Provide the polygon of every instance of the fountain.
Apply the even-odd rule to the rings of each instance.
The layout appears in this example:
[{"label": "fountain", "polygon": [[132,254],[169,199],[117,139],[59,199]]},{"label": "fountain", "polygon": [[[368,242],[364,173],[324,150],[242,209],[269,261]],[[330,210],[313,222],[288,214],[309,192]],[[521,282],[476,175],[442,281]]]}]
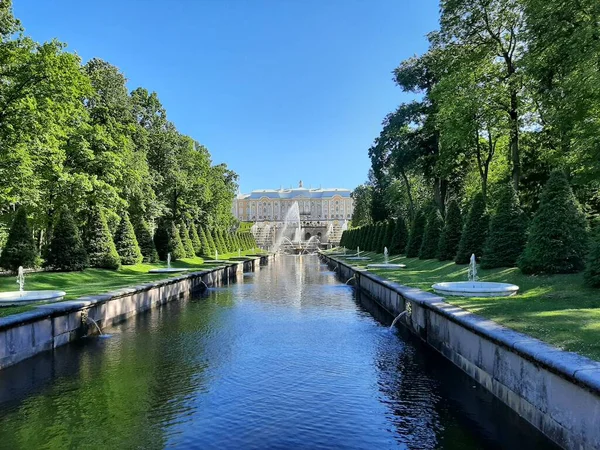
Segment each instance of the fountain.
[{"label": "fountain", "polygon": [[217,250],[215,250],[215,256],[213,260],[206,260],[205,263],[208,264],[220,264],[227,263],[230,261],[224,260],[219,260],[219,254]]},{"label": "fountain", "polygon": [[437,293],[444,295],[467,297],[500,297],[516,295],[520,287],[509,283],[489,282],[478,281],[477,272],[476,258],[473,253],[470,260],[468,272],[468,281],[456,282],[443,282],[432,285],[433,290]]},{"label": "fountain", "polygon": [[0,306],[9,306],[20,305],[39,302],[55,302],[63,299],[66,294],[64,291],[42,290],[36,291],[25,291],[24,288],[25,280],[23,267],[21,265],[18,269],[17,283],[19,286],[19,291],[4,292],[0,292]]},{"label": "fountain", "polygon": [[172,268],[171,265],[171,253],[167,253],[167,268],[162,268],[152,269],[147,272],[150,273],[170,273],[185,272],[190,270],[186,268]]},{"label": "fountain", "polygon": [[[294,202],[286,213],[283,222],[283,226],[277,233],[277,238],[272,248],[272,252],[278,252],[283,243],[285,243],[284,250],[287,254],[293,249],[293,253],[301,253],[302,251],[301,245],[302,239],[302,234],[300,212],[298,202]],[[287,233],[289,229],[292,233]],[[290,248],[289,242],[292,244]]]},{"label": "fountain", "polygon": [[389,263],[389,255],[388,248],[384,246],[384,263],[373,264],[369,264],[367,265],[367,269],[381,269],[385,270],[400,269],[404,268],[407,266],[404,264],[399,264]]},{"label": "fountain", "polygon": [[355,256],[350,256],[345,259],[350,260],[370,260],[370,258],[368,257],[360,256],[360,249],[361,248],[357,247],[357,252]]}]

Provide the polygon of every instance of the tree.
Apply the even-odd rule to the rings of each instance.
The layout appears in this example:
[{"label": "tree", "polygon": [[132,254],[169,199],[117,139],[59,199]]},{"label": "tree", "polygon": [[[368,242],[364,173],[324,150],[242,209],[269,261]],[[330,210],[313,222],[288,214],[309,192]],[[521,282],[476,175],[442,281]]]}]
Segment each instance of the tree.
[{"label": "tree", "polygon": [[179,226],[179,232],[183,245],[185,249],[185,256],[188,258],[193,258],[195,255],[195,251],[193,243],[190,237],[188,229],[184,222],[181,222]]},{"label": "tree", "polygon": [[516,265],[517,261],[525,246],[527,225],[525,216],[519,205],[517,194],[513,186],[505,186],[500,193],[495,211],[490,220],[490,225],[481,260],[481,267],[485,269],[499,267],[512,267]]},{"label": "tree", "polygon": [[54,270],[63,271],[72,271],[85,269],[89,264],[89,259],[73,217],[67,207],[63,206],[58,212],[52,232],[52,236],[46,257],[45,266]]},{"label": "tree", "polygon": [[548,274],[563,273],[571,273],[583,270],[585,263],[585,258],[588,247],[587,222],[579,204],[575,198],[565,174],[561,171],[554,171],[547,182],[541,197],[540,206],[533,219],[530,229],[525,249],[518,262],[519,267],[525,274],[544,273]]},{"label": "tree", "polygon": [[197,231],[197,227],[192,223],[190,223],[189,230],[190,238],[192,242],[194,249],[195,254],[199,257],[202,253],[202,244],[199,236]]},{"label": "tree", "polygon": [[29,224],[26,208],[22,206],[17,209],[10,229],[7,240],[0,256],[0,266],[6,269],[16,272],[19,266],[26,268],[35,267],[38,263],[38,252],[36,243],[34,239],[32,230]]},{"label": "tree", "polygon": [[115,235],[115,247],[123,265],[133,265],[141,263],[144,258],[140,249],[133,226],[130,221],[128,213],[124,212],[123,214]]},{"label": "tree", "polygon": [[118,254],[112,237],[102,210],[96,206],[91,208],[86,228],[85,237],[85,246],[88,254],[90,266],[93,267],[114,270],[118,269],[121,264],[120,258]]},{"label": "tree", "polygon": [[208,256],[215,253],[214,252],[208,241],[207,235],[203,227],[199,224],[197,227],[198,229],[198,233],[201,246],[200,245],[198,256]]},{"label": "tree", "polygon": [[406,249],[406,256],[410,258],[417,257],[419,253],[422,242],[424,231],[426,224],[426,216],[423,210],[416,211],[416,213],[411,225],[408,239]]},{"label": "tree", "polygon": [[438,252],[437,256],[440,261],[453,260],[456,256],[463,228],[462,221],[461,212],[457,202],[452,200],[448,205],[447,209],[445,222],[440,235],[438,246]]},{"label": "tree", "polygon": [[419,255],[419,259],[430,259],[435,258],[438,253],[438,249],[439,237],[442,231],[443,223],[441,216],[437,207],[432,207],[429,212],[420,248]]},{"label": "tree", "polygon": [[208,256],[213,256],[216,254],[214,253],[218,251],[217,243],[215,240],[215,231],[208,228],[205,229],[205,230],[208,246],[207,246],[205,255]]},{"label": "tree", "polygon": [[353,205],[352,224],[357,227],[368,224],[372,222],[371,213],[371,206],[372,186],[365,184],[356,187],[353,191],[351,195],[353,199]]},{"label": "tree", "polygon": [[390,254],[397,255],[405,252],[407,242],[408,238],[408,231],[403,217],[399,216],[396,220],[394,228],[394,232],[392,238],[392,244],[390,250]]},{"label": "tree", "polygon": [[462,231],[457,253],[455,260],[456,264],[464,264],[468,263],[472,254],[481,259],[483,252],[483,248],[487,235],[489,218],[486,211],[486,204],[482,193],[480,192],[474,198],[468,213],[465,224]]},{"label": "tree", "polygon": [[159,257],[157,252],[149,225],[143,218],[139,218],[136,222],[135,231],[136,238],[143,256],[143,262],[148,263],[154,263],[159,261]]},{"label": "tree", "polygon": [[585,282],[588,286],[593,287],[600,288],[600,232],[597,232],[595,238],[588,256],[586,267],[584,274],[584,278]]},{"label": "tree", "polygon": [[171,256],[171,260],[173,261],[184,258],[187,256],[177,228],[174,222],[167,218],[163,218],[159,223],[159,225],[155,233],[154,241],[160,260],[167,260],[169,253]]}]

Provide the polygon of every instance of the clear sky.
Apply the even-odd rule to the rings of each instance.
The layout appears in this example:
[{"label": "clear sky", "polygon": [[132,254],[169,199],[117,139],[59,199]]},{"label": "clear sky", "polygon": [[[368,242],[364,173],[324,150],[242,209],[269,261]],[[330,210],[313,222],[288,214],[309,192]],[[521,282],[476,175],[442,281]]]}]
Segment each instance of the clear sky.
[{"label": "clear sky", "polygon": [[391,71],[404,59],[427,49],[425,34],[438,26],[438,0],[22,0],[14,0],[15,15],[21,19],[28,35],[39,41],[57,38],[82,57],[84,62],[97,56],[119,67],[127,77],[130,90],[142,86],[158,93],[169,117],[181,132],[191,136],[208,147],[216,163],[225,162],[240,175],[240,187],[244,193],[253,189],[295,186],[301,178],[306,187],[353,187],[365,181],[369,165],[367,150],[379,132],[383,117],[407,97],[392,81]]}]

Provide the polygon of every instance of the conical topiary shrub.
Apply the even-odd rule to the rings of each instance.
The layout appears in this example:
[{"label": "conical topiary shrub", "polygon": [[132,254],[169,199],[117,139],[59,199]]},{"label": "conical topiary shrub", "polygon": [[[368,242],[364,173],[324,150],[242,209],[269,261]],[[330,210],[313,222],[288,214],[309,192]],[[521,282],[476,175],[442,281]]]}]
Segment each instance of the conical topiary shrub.
[{"label": "conical topiary shrub", "polygon": [[584,280],[587,286],[593,287],[600,288],[600,229],[596,234],[596,235],[593,241],[591,249],[588,255],[587,263],[586,268],[584,274]]},{"label": "conical topiary shrub", "polygon": [[200,243],[200,247],[199,251],[198,256],[205,256],[210,255],[211,251],[211,248],[208,242],[207,236],[205,231],[203,227],[199,224],[197,227],[198,232],[197,233],[199,237]]},{"label": "conical topiary shrub", "polygon": [[37,246],[27,217],[27,210],[22,206],[17,209],[10,229],[6,243],[0,256],[0,266],[6,269],[16,272],[19,266],[26,268],[36,267],[39,258]]},{"label": "conical topiary shrub", "polygon": [[150,228],[147,222],[143,218],[139,218],[135,223],[134,229],[137,241],[141,252],[143,256],[143,262],[148,263],[154,263],[159,261],[159,257],[154,242]]},{"label": "conical topiary shrub", "polygon": [[98,206],[91,209],[86,228],[84,243],[88,254],[90,266],[93,267],[114,270],[118,269],[121,264],[120,258],[118,254],[103,212]]},{"label": "conical topiary shrub", "polygon": [[54,270],[67,271],[84,270],[89,264],[88,256],[81,237],[72,215],[65,205],[58,212],[53,228],[51,240],[49,244],[46,257],[45,266]]},{"label": "conical topiary shrub", "polygon": [[190,237],[188,229],[185,223],[181,222],[179,226],[179,234],[185,250],[185,256],[188,258],[194,258],[195,254],[193,243]]},{"label": "conical topiary shrub", "polygon": [[475,197],[471,205],[465,224],[463,228],[455,261],[458,264],[467,264],[474,253],[477,258],[481,258],[483,252],[483,248],[487,235],[489,219],[486,210],[486,206],[484,198],[482,194],[478,193]]},{"label": "conical topiary shrub", "polygon": [[210,257],[214,256],[215,252],[218,251],[217,242],[215,242],[215,231],[208,228],[205,231],[209,248],[206,249],[206,251],[205,255]]},{"label": "conical topiary shrub", "polygon": [[155,233],[154,240],[155,244],[160,260],[167,260],[168,255],[170,252],[172,262],[186,257],[186,253],[177,228],[174,222],[171,220],[164,218],[159,223],[159,225]]},{"label": "conical topiary shrub", "polygon": [[462,232],[462,219],[460,209],[456,201],[450,201],[446,210],[446,219],[438,243],[438,252],[437,256],[440,261],[454,260],[456,256]]},{"label": "conical topiary shrub", "polygon": [[422,210],[418,210],[411,224],[409,235],[406,248],[406,256],[410,258],[418,256],[422,242],[424,231],[426,224],[426,218],[425,214]]},{"label": "conical topiary shrub", "polygon": [[419,253],[419,259],[431,259],[436,257],[438,250],[439,237],[442,231],[443,223],[440,213],[436,207],[432,207],[428,215],[427,221],[424,232],[422,242]]},{"label": "conical topiary shrub", "polygon": [[509,184],[502,189],[499,196],[496,209],[490,220],[490,225],[481,260],[481,267],[485,269],[501,267],[512,267],[516,265],[517,261],[523,250],[526,242],[526,228],[527,230],[526,218],[520,206],[517,194],[512,184]]},{"label": "conical topiary shrub", "polygon": [[190,237],[194,250],[195,255],[200,256],[202,252],[202,246],[199,235],[198,235],[197,231],[197,227],[192,223],[191,222],[188,228],[188,229]]},{"label": "conical topiary shrub", "polygon": [[382,249],[382,251],[387,247],[389,253],[392,245],[394,232],[395,224],[392,220],[389,220],[385,222],[385,232],[383,241],[383,245],[384,249]]},{"label": "conical topiary shrub", "polygon": [[394,230],[392,237],[391,244],[390,253],[394,255],[398,255],[404,253],[406,248],[408,237],[408,231],[403,217],[399,216],[395,221]]},{"label": "conical topiary shrub", "polygon": [[115,236],[115,247],[123,265],[134,265],[142,262],[143,258],[133,227],[129,219],[128,213],[124,211],[121,221],[118,226]]},{"label": "conical topiary shrub", "polygon": [[588,248],[587,223],[583,212],[574,196],[566,176],[560,171],[555,171],[550,176],[545,186],[540,199],[540,204],[531,225],[525,249],[518,262],[519,267],[525,274],[542,273],[550,274],[561,273],[571,273],[581,271],[585,266],[585,258]]},{"label": "conical topiary shrub", "polygon": [[386,232],[386,224],[385,222],[381,222],[377,224],[376,244],[375,251],[378,253],[383,253],[385,244],[384,243],[385,236]]}]

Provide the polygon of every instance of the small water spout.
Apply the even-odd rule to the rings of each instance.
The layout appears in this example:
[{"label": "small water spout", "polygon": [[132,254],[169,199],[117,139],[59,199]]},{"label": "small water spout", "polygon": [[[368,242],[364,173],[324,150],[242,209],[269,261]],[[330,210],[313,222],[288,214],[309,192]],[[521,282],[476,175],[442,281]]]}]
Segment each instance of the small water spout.
[{"label": "small water spout", "polygon": [[171,253],[169,252],[167,256],[167,269],[170,269],[171,267]]},{"label": "small water spout", "polygon": [[218,260],[218,257],[219,255],[217,250],[215,250],[215,260]]},{"label": "small water spout", "polygon": [[477,267],[475,254],[471,254],[470,262],[468,272],[468,281],[473,281],[473,282],[478,280],[477,273]]},{"label": "small water spout", "polygon": [[17,284],[19,285],[19,289],[20,295],[21,297],[24,293],[24,281],[25,283],[24,276],[24,270],[22,266],[19,266],[18,269]]},{"label": "small water spout", "polygon": [[241,249],[238,249],[238,257],[241,257]]},{"label": "small water spout", "polygon": [[357,247],[357,257],[360,257],[360,247]]},{"label": "small water spout", "polygon": [[104,334],[101,329],[97,322],[95,320],[88,316],[87,319],[88,323],[90,322],[95,325],[96,328],[100,336]]},{"label": "small water spout", "polygon": [[200,280],[200,283],[207,289],[209,289],[209,286],[202,280]]},{"label": "small water spout", "polygon": [[388,248],[386,247],[384,247],[384,263],[387,264],[389,263],[389,255]]},{"label": "small water spout", "polygon": [[348,285],[349,282],[355,280],[356,278],[354,274],[350,279],[347,280],[345,284]]},{"label": "small water spout", "polygon": [[392,323],[390,327],[390,330],[392,330],[399,319],[408,313],[408,312],[406,309],[399,314],[395,318]]}]

